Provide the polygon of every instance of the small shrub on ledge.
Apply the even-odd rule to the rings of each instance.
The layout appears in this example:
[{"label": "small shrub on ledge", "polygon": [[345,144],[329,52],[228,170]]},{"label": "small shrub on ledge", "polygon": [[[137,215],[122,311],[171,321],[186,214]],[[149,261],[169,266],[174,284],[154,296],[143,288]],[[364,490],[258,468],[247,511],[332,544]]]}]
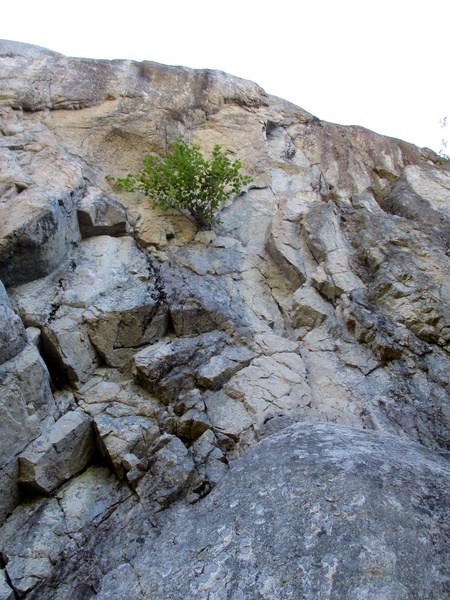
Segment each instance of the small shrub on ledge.
[{"label": "small shrub on ledge", "polygon": [[244,186],[254,181],[250,176],[241,174],[242,162],[238,159],[232,161],[219,145],[215,145],[209,161],[203,156],[198,145],[188,145],[181,135],[174,143],[171,151],[164,160],[156,156],[148,156],[143,159],[144,169],[136,174],[129,174],[124,178],[119,178],[115,180],[119,187],[127,191],[141,191],[152,199],[154,204],[167,211],[178,212],[188,218],[200,229],[210,229],[221,222],[217,214],[222,204],[232,196],[239,194]]}]

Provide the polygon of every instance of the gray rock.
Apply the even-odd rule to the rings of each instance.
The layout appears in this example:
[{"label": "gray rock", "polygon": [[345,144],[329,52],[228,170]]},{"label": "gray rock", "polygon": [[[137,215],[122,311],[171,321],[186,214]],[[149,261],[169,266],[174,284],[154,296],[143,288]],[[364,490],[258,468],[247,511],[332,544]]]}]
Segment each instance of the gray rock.
[{"label": "gray rock", "polygon": [[178,419],[177,419],[175,427],[177,435],[184,440],[192,441],[197,439],[206,431],[212,427],[210,419],[206,413],[206,408],[203,402],[200,409],[196,407],[190,409]]},{"label": "gray rock", "polygon": [[266,245],[267,251],[270,256],[282,271],[284,275],[292,284],[295,289],[302,285],[306,279],[306,268],[304,262],[304,258],[298,246],[299,232],[299,223],[284,218],[283,206],[272,222],[268,232]]},{"label": "gray rock", "polygon": [[191,446],[191,452],[195,463],[196,471],[196,479],[191,486],[192,492],[188,499],[192,503],[207,495],[212,489],[225,475],[229,469],[227,457],[218,446],[218,440],[210,429],[202,434]]},{"label": "gray rock", "polygon": [[[450,446],[450,399],[449,172],[432,152],[361,129],[327,123],[247,82],[223,73],[146,63],[76,59],[11,42],[0,42],[2,85],[0,113],[0,271],[8,291],[0,317],[0,414],[2,421],[0,476],[0,517],[10,515],[0,537],[5,573],[17,596],[33,598],[206,598],[301,597],[372,598],[445,597],[445,510],[447,475],[441,456]],[[180,133],[209,154],[217,142],[240,159],[255,181],[242,194],[224,203],[215,232],[199,232],[184,216],[165,213],[139,194],[120,191],[111,179],[141,168],[143,153],[163,156]],[[89,468],[52,491],[53,497],[20,503],[17,457],[59,419],[80,410],[94,422],[100,449],[114,473]],[[300,424],[329,421],[352,429],[320,425],[300,429]],[[57,451],[47,444],[41,465]],[[16,312],[30,335],[27,342]]]},{"label": "gray rock", "polygon": [[152,455],[149,470],[140,481],[136,488],[136,492],[145,505],[156,508],[156,510],[166,509],[172,503],[183,495],[187,490],[193,474],[194,462],[187,449],[177,437],[173,436],[168,439],[164,439],[164,445]]},{"label": "gray rock", "polygon": [[102,413],[95,417],[95,426],[98,437],[101,441],[101,446],[104,450],[104,453],[110,460],[118,477],[122,478],[124,474],[123,465],[123,457],[131,453],[140,457],[145,455],[147,450],[151,445],[160,435],[160,430],[156,423],[146,417],[135,415],[117,417]]},{"label": "gray rock", "polygon": [[8,562],[7,572],[16,592],[19,596],[24,595],[52,573],[52,565],[62,558],[64,548],[71,543],[66,536],[67,530],[64,520],[64,516],[56,499],[52,498],[47,501],[40,499],[34,500],[23,506],[9,518],[0,530],[0,543],[2,550],[2,554]]},{"label": "gray rock", "polygon": [[218,389],[236,373],[247,365],[244,363],[232,360],[223,354],[221,355],[212,357],[209,362],[204,364],[197,370],[196,379],[198,385],[204,388],[211,389]]},{"label": "gray rock", "polygon": [[0,570],[0,599],[3,600],[14,600],[15,597],[13,589],[8,585],[6,576],[4,570]]},{"label": "gray rock", "polygon": [[[117,565],[103,576],[96,588],[98,598],[122,598],[127,582],[126,595],[131,599],[147,596],[155,599],[176,598],[240,597],[245,599],[268,598],[315,598],[328,596],[345,599],[364,598],[402,598],[417,597],[434,600],[446,597],[448,590],[448,532],[450,473],[448,461],[414,443],[389,436],[327,424],[311,426],[295,425],[261,442],[240,459],[207,497],[190,507],[180,504],[170,519],[164,520],[158,536],[150,536],[141,544],[133,542],[138,549],[132,560],[117,561],[118,544],[103,538],[103,548],[94,551],[109,553]],[[82,581],[93,582],[94,572],[89,577],[62,561],[55,569],[64,580],[63,598],[69,598]],[[35,589],[33,597],[55,598],[55,590],[42,583]],[[71,565],[77,564],[86,548],[73,554]],[[141,528],[145,530],[146,520],[141,519]],[[56,583],[58,576],[54,573],[52,581]]]},{"label": "gray rock", "polygon": [[308,286],[299,288],[295,293],[293,299],[292,311],[293,327],[305,327],[309,329],[320,326],[333,312],[329,305],[313,287]]},{"label": "gray rock", "polygon": [[117,236],[126,234],[130,232],[130,227],[128,223],[126,209],[118,202],[103,195],[102,191],[94,188],[89,190],[89,193],[85,197],[81,199],[77,206],[77,211],[78,221],[82,238],[104,235]]},{"label": "gray rock", "polygon": [[217,392],[206,394],[204,400],[209,421],[210,421],[214,430],[227,436],[236,441],[238,440],[240,435],[253,424],[253,420],[249,414],[244,404],[240,401],[230,397],[221,391]]},{"label": "gray rock", "polygon": [[174,270],[163,264],[161,268],[161,275],[164,282],[170,309],[170,315],[176,336],[196,335],[218,329],[229,332],[233,332],[246,326],[248,322],[246,311],[236,289],[228,285],[226,280],[210,275],[200,276],[184,268]]},{"label": "gray rock", "polygon": [[8,515],[10,515],[23,498],[23,494],[18,485],[19,471],[18,461],[14,458],[3,466],[0,470],[0,480],[1,484],[0,499],[0,524],[2,524]]},{"label": "gray rock", "polygon": [[[192,510],[189,518],[185,509],[158,539],[157,548],[150,542],[135,564],[140,584],[153,598],[178,597],[205,598],[211,595],[248,598],[271,597],[321,597],[326,594],[341,598],[403,598],[417,596],[436,599],[446,596],[448,583],[445,575],[449,549],[447,528],[450,473],[447,462],[406,441],[328,425],[319,425],[309,428],[293,427],[259,445],[245,456],[207,499]],[[177,531],[177,550],[175,556],[172,549],[173,531]],[[170,577],[161,576],[170,567]]]},{"label": "gray rock", "polygon": [[27,338],[23,324],[17,314],[12,310],[8,296],[2,283],[0,281],[0,364],[2,364],[15,356],[24,348],[27,343]]},{"label": "gray rock", "polygon": [[152,261],[141,252],[130,237],[113,238],[107,235],[83,240],[62,265],[47,278],[17,287],[12,290],[14,302],[27,323],[38,325],[42,330],[42,350],[49,363],[54,364],[55,375],[64,383],[77,387],[87,381],[97,367],[101,359],[111,366],[127,370],[136,348],[159,339],[167,330],[167,311],[163,289],[159,285],[158,274],[152,265]]},{"label": "gray rock", "polygon": [[40,432],[42,427],[52,422],[56,407],[51,391],[47,369],[35,347],[29,344],[13,359],[0,366],[0,376],[1,398],[0,409],[3,435],[1,443],[0,462],[3,465],[11,460],[15,455],[26,447]]},{"label": "gray rock", "polygon": [[417,220],[428,225],[448,230],[450,218],[450,175],[443,170],[439,170],[427,164],[406,166],[400,178],[396,182],[390,194],[382,203],[382,207],[389,212],[411,220]]},{"label": "gray rock", "polygon": [[0,56],[18,56],[38,58],[45,57],[54,57],[61,56],[61,54],[51,50],[39,46],[8,40],[0,40]]},{"label": "gray rock", "polygon": [[17,455],[21,452],[47,427],[54,422],[57,410],[51,391],[48,371],[37,350],[32,344],[28,344],[17,356],[0,366],[0,421],[2,425],[0,433],[0,523],[20,501],[20,494],[17,482],[18,474]]},{"label": "gray rock", "polygon": [[39,347],[41,340],[41,331],[39,328],[35,327],[27,327],[26,329],[26,333],[29,344],[30,343],[34,345],[39,349]]},{"label": "gray rock", "polygon": [[91,467],[80,476],[70,481],[58,491],[57,497],[30,500],[9,517],[0,530],[0,545],[2,556],[7,564],[6,572],[17,594],[22,596],[28,593],[44,579],[52,574],[54,564],[59,563],[82,547],[96,536],[96,531],[104,529],[103,521],[114,520],[113,512],[129,499],[131,492],[126,486],[120,486],[105,468]]},{"label": "gray rock", "polygon": [[95,439],[91,420],[80,410],[66,412],[48,431],[36,439],[24,452],[19,455],[19,484],[29,492],[48,494],[86,467],[92,460],[96,452]]},{"label": "gray rock", "polygon": [[195,384],[195,369],[211,357],[218,354],[224,349],[226,337],[218,332],[212,332],[197,336],[185,337],[161,342],[145,348],[134,356],[133,375],[136,383],[155,394],[166,404],[175,400],[179,394],[193,388]]},{"label": "gray rock", "polygon": [[0,213],[2,225],[0,232],[0,276],[6,286],[17,285],[43,277],[57,267],[66,256],[72,244],[79,241],[80,235],[76,218],[76,197],[80,192],[83,180],[72,182],[72,189],[59,190],[60,199],[54,198],[54,192],[45,193],[38,187],[23,191],[18,197],[2,204]]},{"label": "gray rock", "polygon": [[[117,374],[108,369],[97,370],[93,378],[86,383],[78,392],[77,399],[84,411],[92,417],[95,426],[99,448],[102,453],[109,461],[119,478],[123,478],[126,471],[133,469],[141,459],[145,458],[154,441],[159,438],[161,433],[160,428],[170,417],[163,405],[147,392]],[[136,464],[128,464],[130,456],[134,456]]]}]

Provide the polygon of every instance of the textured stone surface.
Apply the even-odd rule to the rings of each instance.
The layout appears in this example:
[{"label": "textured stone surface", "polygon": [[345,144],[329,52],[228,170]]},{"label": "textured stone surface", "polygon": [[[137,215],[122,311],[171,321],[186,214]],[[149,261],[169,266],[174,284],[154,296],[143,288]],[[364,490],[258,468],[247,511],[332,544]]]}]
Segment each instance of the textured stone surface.
[{"label": "textured stone surface", "polygon": [[195,369],[210,359],[211,355],[218,355],[225,348],[225,338],[219,333],[213,332],[197,336],[186,337],[168,341],[163,341],[146,348],[134,356],[133,374],[136,382],[158,396],[166,404],[173,400],[181,393],[193,388],[195,383]]},{"label": "textured stone surface", "polygon": [[8,574],[16,591],[23,596],[52,573],[54,564],[77,551],[86,541],[95,537],[97,529],[104,529],[103,521],[112,515],[118,506],[130,497],[130,490],[117,484],[106,468],[91,468],[79,477],[66,484],[58,493],[57,497],[45,499],[39,498],[22,505],[6,522],[0,530],[0,543],[2,550],[2,555],[8,563]]},{"label": "textured stone surface", "polygon": [[8,296],[2,283],[0,281],[0,365],[17,355],[23,349],[27,343],[27,338],[23,324],[17,314],[12,310]]},{"label": "textured stone surface", "polygon": [[3,569],[0,572],[0,596],[1,600],[14,600],[15,596],[14,597],[14,592],[7,582],[7,578],[5,573]]},{"label": "textured stone surface", "polygon": [[[19,597],[42,598],[326,598],[442,598],[449,594],[446,521],[448,473],[444,464],[450,448],[450,276],[448,259],[450,171],[432,152],[361,129],[327,123],[247,82],[219,72],[128,61],[96,61],[68,58],[50,51],[13,42],[0,42],[0,276],[6,289],[0,287],[0,414],[1,418],[0,519],[8,518],[0,534],[5,580]],[[112,180],[139,168],[146,153],[163,156],[180,133],[208,154],[217,143],[240,159],[254,182],[220,209],[221,226],[200,233],[183,215],[167,215],[139,194],[120,191]],[[95,439],[98,452],[87,455],[82,471],[39,485],[63,455],[50,440],[54,430],[74,413],[87,425],[78,447]],[[29,493],[53,490],[49,498],[25,499],[19,488],[19,459],[44,439],[46,452],[36,453]]]},{"label": "textured stone surface", "polygon": [[[132,560],[124,561],[106,574],[96,591],[99,598],[204,598],[213,597],[254,599],[259,598],[401,598],[418,597],[436,600],[448,596],[448,525],[450,472],[448,461],[409,441],[329,424],[306,426],[296,425],[263,441],[241,458],[208,497],[193,507],[180,506],[170,519],[163,520],[158,538],[148,537]],[[60,597],[48,587],[39,586],[32,597],[69,598],[84,575],[73,572],[65,582],[66,587]],[[110,554],[118,551],[111,539]]]},{"label": "textured stone surface", "polygon": [[84,238],[94,236],[107,235],[116,236],[123,235],[131,231],[128,223],[126,209],[118,202],[104,196],[100,189],[91,188],[83,199],[77,204],[77,215],[81,236]]},{"label": "textured stone surface", "polygon": [[48,370],[34,345],[28,344],[17,356],[0,366],[0,462],[1,466],[0,473],[0,521],[4,519],[20,500],[18,485],[18,472],[17,455],[21,452],[52,423],[59,414],[51,391]]},{"label": "textured stone surface", "polygon": [[25,322],[42,328],[43,350],[59,378],[74,385],[86,382],[102,359],[112,367],[128,368],[136,347],[156,340],[164,334],[167,326],[166,310],[164,306],[164,294],[158,287],[158,275],[153,270],[151,262],[129,237],[115,238],[108,236],[97,236],[82,241],[61,266],[48,277],[14,288],[13,297]]},{"label": "textured stone surface", "polygon": [[[33,185],[21,191],[22,186],[14,182],[15,188],[19,187],[20,194],[6,199],[0,206],[1,225],[0,234],[0,276],[5,285],[17,285],[46,275],[59,265],[68,252],[72,244],[81,239],[76,218],[76,200],[81,196],[84,185],[80,166],[54,156],[45,157],[45,152],[42,161],[35,161],[32,169]],[[48,181],[44,179],[48,171],[45,166],[51,159],[59,161],[61,170],[57,169],[58,175]]]},{"label": "textured stone surface", "polygon": [[18,457],[19,463],[19,484],[26,489],[45,494],[49,494],[63,483],[84,469],[92,460],[96,452],[92,423],[84,412],[78,410],[67,412],[50,427],[44,434],[40,436]]}]

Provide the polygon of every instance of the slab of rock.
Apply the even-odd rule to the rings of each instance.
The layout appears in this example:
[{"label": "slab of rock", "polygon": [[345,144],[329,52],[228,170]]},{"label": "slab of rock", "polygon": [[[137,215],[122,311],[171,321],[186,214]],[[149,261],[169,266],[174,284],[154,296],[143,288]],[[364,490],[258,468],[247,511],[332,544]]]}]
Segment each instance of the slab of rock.
[{"label": "slab of rock", "polygon": [[0,366],[0,388],[1,392],[0,417],[2,424],[2,437],[0,447],[0,464],[5,465],[19,452],[23,450],[32,440],[38,436],[42,429],[54,422],[54,417],[56,410],[54,399],[51,392],[49,377],[47,369],[34,345],[28,344],[16,357]]},{"label": "slab of rock", "polygon": [[89,378],[99,364],[99,358],[91,342],[87,331],[82,322],[83,316],[83,310],[79,308],[72,308],[68,309],[58,303],[52,303],[50,307],[46,306],[50,311],[48,318],[40,319],[35,321],[31,313],[25,313],[32,322],[41,325],[41,344],[42,352],[50,369],[53,380],[58,387],[68,385],[77,388]]},{"label": "slab of rock", "polygon": [[283,202],[278,213],[273,220],[268,231],[266,245],[267,252],[281,270],[286,278],[292,285],[295,290],[305,282],[307,269],[305,265],[304,255],[301,252],[299,246],[299,223],[284,218],[284,209],[286,202]]},{"label": "slab of rock", "polygon": [[123,460],[126,455],[131,453],[140,457],[145,456],[147,450],[160,435],[160,429],[156,423],[150,419],[143,416],[136,415],[120,416],[113,416],[104,412],[95,417],[95,428],[103,450],[104,455],[109,458],[115,471],[120,478],[124,476]]},{"label": "slab of rock", "polygon": [[161,275],[164,282],[168,303],[170,307],[170,315],[176,336],[196,335],[212,331],[217,329],[229,332],[233,332],[248,325],[247,311],[235,286],[229,285],[227,279],[208,274],[199,275],[181,266],[175,270],[164,262],[161,268]]},{"label": "slab of rock", "polygon": [[0,429],[0,523],[19,502],[21,496],[17,482],[18,474],[17,455],[27,447],[42,431],[53,423],[57,414],[57,410],[50,386],[49,373],[36,348],[33,344],[28,344],[23,350],[12,359],[0,365],[0,421],[3,425]]},{"label": "slab of rock", "polygon": [[199,386],[203,388],[217,390],[236,373],[249,364],[254,357],[258,356],[254,352],[244,346],[238,347],[228,347],[219,355],[213,356],[210,361],[200,366],[196,373],[196,381]]},{"label": "slab of rock", "polygon": [[[307,375],[304,362],[297,352],[274,352],[269,356],[260,356],[254,359],[249,366],[241,370],[224,386],[223,391],[230,400],[230,408],[236,406],[236,400],[240,406],[239,412],[245,411],[247,417],[251,416],[252,424],[259,427],[267,421],[277,415],[282,414],[305,418],[309,411],[311,396],[311,391],[307,381]],[[295,344],[283,346],[290,349],[297,348]]]},{"label": "slab of rock", "polygon": [[120,374],[110,369],[99,369],[92,378],[77,393],[78,402],[85,412],[92,417],[96,432],[100,452],[108,459],[118,477],[123,478],[126,471],[130,470],[134,465],[129,464],[129,456],[134,456],[136,462],[147,456],[148,450],[161,433],[160,424],[171,418],[166,409],[157,399],[131,381],[123,379]]},{"label": "slab of rock", "polygon": [[13,589],[8,585],[7,578],[5,573],[3,569],[0,572],[0,600],[14,600],[15,596]]},{"label": "slab of rock", "polygon": [[[262,442],[238,461],[207,498],[190,509],[181,509],[175,520],[163,529],[156,543],[149,541],[133,564],[138,583],[132,579],[126,595],[131,599],[140,597],[141,590],[156,600],[171,597],[195,598],[213,596],[251,599],[264,598],[316,598],[328,596],[350,600],[354,598],[442,598],[447,595],[448,535],[450,471],[447,461],[408,441],[327,424],[318,424],[308,427],[296,425]],[[126,573],[117,568],[106,576],[98,593],[98,598],[121,598],[125,578],[130,583]]]},{"label": "slab of rock", "polygon": [[30,492],[48,494],[86,467],[92,460],[96,452],[96,443],[91,419],[81,410],[68,411],[47,431],[33,442],[24,452],[19,455],[19,482],[23,488]]},{"label": "slab of rock", "polygon": [[22,597],[52,573],[53,565],[62,558],[64,549],[74,543],[68,538],[64,515],[56,498],[52,498],[47,500],[39,499],[34,500],[22,507],[9,518],[0,530],[0,545],[3,557],[8,564],[6,571],[17,595]]},{"label": "slab of rock", "polygon": [[229,437],[235,441],[238,441],[241,434],[253,424],[253,420],[242,401],[234,399],[227,395],[222,391],[205,394],[204,400],[209,421],[210,421],[214,430]]},{"label": "slab of rock", "polygon": [[0,365],[14,357],[24,348],[27,343],[27,336],[22,322],[17,314],[13,311],[7,294],[2,282],[0,280]]},{"label": "slab of rock", "polygon": [[127,486],[120,483],[107,467],[92,466],[84,472],[70,481],[58,491],[57,496],[63,512],[68,534],[80,544],[84,544],[92,533],[92,529],[100,526],[102,522],[108,518],[120,504],[133,495],[132,491]]},{"label": "slab of rock", "polygon": [[423,223],[440,228],[448,229],[450,218],[450,174],[443,170],[439,170],[427,164],[411,165],[406,167],[387,198],[383,200],[382,205],[384,209],[394,214],[413,220],[418,220]]},{"label": "slab of rock", "polygon": [[201,487],[197,486],[197,494],[201,497],[205,495],[218,483],[229,469],[228,461],[225,455],[218,447],[218,440],[211,430],[206,430],[194,443],[191,447],[191,450],[199,477],[201,481]]}]

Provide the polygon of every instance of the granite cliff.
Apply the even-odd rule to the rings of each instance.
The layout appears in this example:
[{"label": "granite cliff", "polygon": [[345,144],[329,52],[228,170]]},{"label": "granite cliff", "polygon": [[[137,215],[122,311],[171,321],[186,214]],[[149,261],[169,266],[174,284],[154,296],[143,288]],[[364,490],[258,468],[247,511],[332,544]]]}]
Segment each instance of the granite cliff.
[{"label": "granite cliff", "polygon": [[[449,597],[450,425],[450,167],[432,152],[364,129],[328,123],[246,81],[219,72],[124,60],[108,61],[69,58],[41,48],[5,41],[0,42],[0,455],[0,599],[288,599],[441,599]],[[145,153],[163,154],[180,133],[208,153],[217,143],[241,159],[254,182],[221,210],[222,224],[213,231],[198,231],[186,218],[163,214],[140,195],[122,192],[107,179],[139,168]]]}]

